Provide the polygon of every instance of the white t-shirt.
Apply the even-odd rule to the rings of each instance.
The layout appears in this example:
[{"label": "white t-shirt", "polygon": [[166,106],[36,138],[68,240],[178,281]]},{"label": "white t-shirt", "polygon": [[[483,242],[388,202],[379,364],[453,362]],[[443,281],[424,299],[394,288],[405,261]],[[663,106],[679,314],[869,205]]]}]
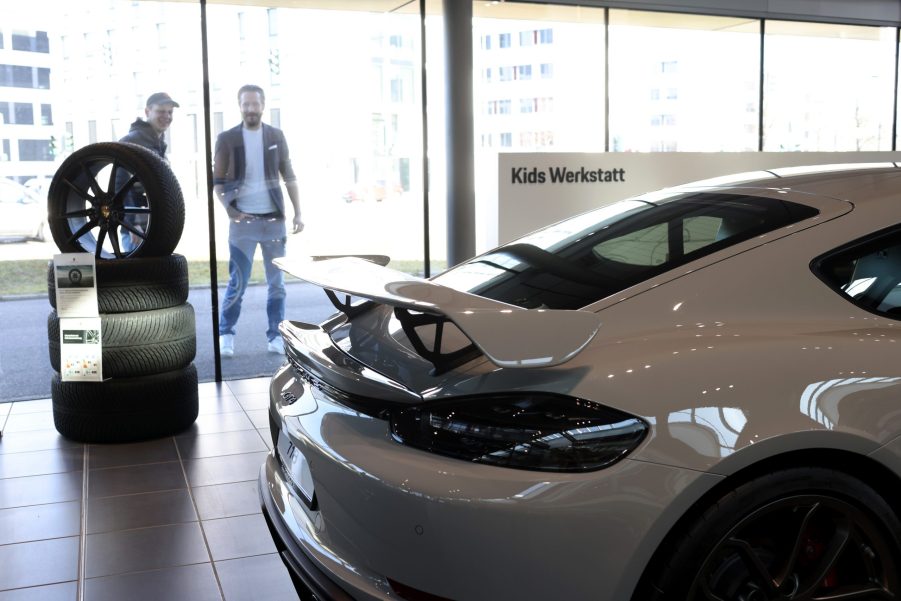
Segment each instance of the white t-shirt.
[{"label": "white t-shirt", "polygon": [[237,197],[236,206],[241,212],[253,214],[266,214],[276,211],[276,207],[269,194],[265,175],[264,164],[263,131],[261,127],[255,130],[242,129],[245,159],[245,176]]}]

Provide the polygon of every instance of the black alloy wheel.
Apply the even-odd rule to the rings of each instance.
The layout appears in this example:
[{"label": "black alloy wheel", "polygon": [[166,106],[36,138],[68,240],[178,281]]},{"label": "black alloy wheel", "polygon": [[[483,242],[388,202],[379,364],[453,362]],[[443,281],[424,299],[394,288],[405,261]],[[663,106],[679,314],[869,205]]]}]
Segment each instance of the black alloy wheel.
[{"label": "black alloy wheel", "polygon": [[[65,160],[55,174],[48,192],[48,213],[50,228],[54,241],[62,252],[89,252],[99,259],[163,256],[173,252],[180,238],[184,225],[184,200],[177,180],[165,161],[151,151],[137,145],[125,143],[99,143],[86,146],[76,151]],[[125,233],[135,242],[133,248],[124,248],[120,238]]]},{"label": "black alloy wheel", "polygon": [[684,527],[673,531],[670,543],[662,546],[632,601],[873,601],[901,599],[901,521],[889,501],[867,483],[843,471],[819,467],[795,467],[764,474],[712,500],[705,511]]},{"label": "black alloy wheel", "polygon": [[697,574],[689,599],[751,601],[857,599],[862,600],[895,599],[899,591],[897,567],[884,532],[864,512],[847,501],[823,494],[811,494],[777,500],[750,514],[718,541]]}]

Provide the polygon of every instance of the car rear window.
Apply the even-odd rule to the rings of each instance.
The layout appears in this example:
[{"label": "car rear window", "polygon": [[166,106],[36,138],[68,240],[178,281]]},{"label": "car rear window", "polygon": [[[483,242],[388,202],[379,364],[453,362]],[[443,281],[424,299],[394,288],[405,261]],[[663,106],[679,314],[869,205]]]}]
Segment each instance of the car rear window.
[{"label": "car rear window", "polygon": [[684,194],[662,200],[630,199],[560,222],[473,259],[435,278],[437,283],[526,308],[578,309],[686,263],[754,237],[817,215],[817,210],[804,205],[766,197],[704,192]]}]

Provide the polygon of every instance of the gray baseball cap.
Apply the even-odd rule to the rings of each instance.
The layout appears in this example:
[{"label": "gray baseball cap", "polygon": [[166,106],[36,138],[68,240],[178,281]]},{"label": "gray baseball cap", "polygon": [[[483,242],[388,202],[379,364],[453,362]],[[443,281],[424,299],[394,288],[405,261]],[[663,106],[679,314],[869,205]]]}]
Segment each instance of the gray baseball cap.
[{"label": "gray baseball cap", "polygon": [[149,96],[147,100],[146,105],[148,107],[155,104],[170,104],[175,107],[181,106],[174,100],[171,97],[168,93],[162,92],[158,92]]}]

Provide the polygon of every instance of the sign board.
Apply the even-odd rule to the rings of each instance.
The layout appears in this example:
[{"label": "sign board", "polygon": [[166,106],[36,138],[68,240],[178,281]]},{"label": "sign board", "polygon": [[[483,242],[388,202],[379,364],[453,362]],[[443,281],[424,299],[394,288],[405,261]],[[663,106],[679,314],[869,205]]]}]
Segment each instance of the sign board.
[{"label": "sign board", "polygon": [[901,161],[901,152],[814,152],[666,153],[505,153],[498,156],[498,191],[496,239],[492,240],[488,231],[487,248],[502,244],[540,228],[577,214],[630,197],[672,186],[738,173],[785,167],[847,163],[881,163]]},{"label": "sign board", "polygon": [[60,381],[102,381],[102,371],[101,323],[98,306],[95,256],[89,253],[66,253],[55,255],[53,260],[56,295],[56,308],[59,319],[60,339]]}]

